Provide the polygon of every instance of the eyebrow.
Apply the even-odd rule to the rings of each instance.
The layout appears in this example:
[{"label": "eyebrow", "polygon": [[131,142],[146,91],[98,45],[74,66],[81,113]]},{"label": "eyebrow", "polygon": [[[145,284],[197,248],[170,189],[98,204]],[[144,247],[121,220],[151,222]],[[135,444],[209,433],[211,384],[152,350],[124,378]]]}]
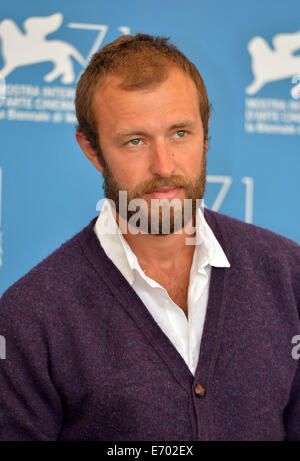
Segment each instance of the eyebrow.
[{"label": "eyebrow", "polygon": [[[122,130],[116,133],[113,137],[113,138],[117,140],[118,139],[126,138],[134,136],[145,136],[150,135],[146,132],[138,129],[132,129],[130,130]],[[173,131],[174,129],[185,128],[191,128],[194,126],[194,122],[190,120],[183,120],[185,121],[178,122],[172,125],[168,130],[169,131]]]}]

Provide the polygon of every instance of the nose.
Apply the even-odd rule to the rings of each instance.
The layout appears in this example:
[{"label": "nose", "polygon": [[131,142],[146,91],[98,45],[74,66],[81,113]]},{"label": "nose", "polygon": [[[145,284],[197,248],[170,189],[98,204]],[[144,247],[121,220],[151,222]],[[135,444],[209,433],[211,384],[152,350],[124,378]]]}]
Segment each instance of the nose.
[{"label": "nose", "polygon": [[169,147],[164,140],[154,142],[151,154],[151,161],[150,170],[153,175],[167,178],[173,175],[175,170],[175,166],[174,157]]}]

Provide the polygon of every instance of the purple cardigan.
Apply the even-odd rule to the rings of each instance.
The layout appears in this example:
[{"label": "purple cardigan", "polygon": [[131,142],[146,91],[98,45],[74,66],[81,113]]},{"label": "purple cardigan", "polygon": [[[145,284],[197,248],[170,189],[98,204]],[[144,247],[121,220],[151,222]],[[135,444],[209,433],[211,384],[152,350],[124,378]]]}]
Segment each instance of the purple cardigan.
[{"label": "purple cardigan", "polygon": [[161,441],[230,440],[300,440],[300,362],[292,357],[292,337],[300,334],[299,319],[300,293],[300,248],[296,243],[261,228],[206,210],[206,218],[231,263],[231,268],[212,268],[210,292],[198,366],[194,377],[180,355],[119,271],[105,255],[93,230],[95,220],[6,291],[0,301],[0,334],[6,338],[6,360],[0,360],[0,440],[102,440],[106,441],[157,440]]}]

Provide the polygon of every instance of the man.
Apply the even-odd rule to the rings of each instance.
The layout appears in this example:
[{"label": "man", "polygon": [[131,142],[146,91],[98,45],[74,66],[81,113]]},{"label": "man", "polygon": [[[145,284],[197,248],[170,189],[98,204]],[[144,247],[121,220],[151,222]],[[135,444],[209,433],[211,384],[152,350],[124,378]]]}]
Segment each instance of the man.
[{"label": "man", "polygon": [[[96,53],[79,81],[76,96],[76,108],[79,125],[76,134],[77,140],[86,156],[103,175],[106,199],[98,218],[26,275],[5,293],[0,303],[1,331],[7,342],[7,359],[1,361],[0,438],[6,440],[300,440],[300,379],[297,355],[291,350],[299,332],[300,276],[300,248],[296,243],[268,231],[202,208],[198,200],[204,196],[209,110],[209,104],[203,80],[193,64],[165,39],[139,34],[120,38]],[[166,227],[166,210],[170,213]],[[159,199],[159,207],[151,207]]]}]

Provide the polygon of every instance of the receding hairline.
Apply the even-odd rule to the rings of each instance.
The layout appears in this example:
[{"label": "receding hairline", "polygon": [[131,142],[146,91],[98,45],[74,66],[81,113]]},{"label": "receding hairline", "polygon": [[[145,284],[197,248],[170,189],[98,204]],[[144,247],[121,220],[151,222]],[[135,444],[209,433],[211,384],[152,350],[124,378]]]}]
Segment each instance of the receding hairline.
[{"label": "receding hairline", "polygon": [[[105,90],[105,86],[115,83],[116,87],[122,90],[130,92],[135,91],[142,91],[147,90],[151,91],[156,89],[160,87],[163,83],[167,81],[172,71],[179,71],[182,75],[186,76],[195,88],[197,98],[200,103],[199,98],[199,94],[196,83],[193,79],[183,68],[172,61],[166,64],[164,75],[163,73],[160,79],[156,80],[150,79],[147,82],[143,81],[143,83],[137,86],[133,84],[132,85],[128,85],[127,75],[121,75],[114,71],[110,72],[105,75],[102,75],[98,80],[95,86],[91,99],[91,104],[90,106],[94,123],[97,123],[95,112],[95,99],[96,93],[101,87]],[[201,110],[199,105],[200,116],[201,114]]]},{"label": "receding hairline", "polygon": [[75,106],[78,123],[77,129],[83,133],[96,151],[101,160],[102,156],[99,144],[99,134],[97,128],[97,124],[92,107],[96,90],[109,76],[122,74],[124,78],[124,89],[133,90],[156,87],[168,76],[169,70],[173,65],[189,76],[196,86],[201,117],[204,129],[204,136],[207,141],[209,123],[208,125],[211,106],[209,102],[206,87],[201,75],[193,62],[188,59],[175,45],[169,42],[169,38],[152,36],[139,33],[134,36],[124,35],[105,46],[92,56],[90,63],[84,71],[78,83],[75,98]]}]

